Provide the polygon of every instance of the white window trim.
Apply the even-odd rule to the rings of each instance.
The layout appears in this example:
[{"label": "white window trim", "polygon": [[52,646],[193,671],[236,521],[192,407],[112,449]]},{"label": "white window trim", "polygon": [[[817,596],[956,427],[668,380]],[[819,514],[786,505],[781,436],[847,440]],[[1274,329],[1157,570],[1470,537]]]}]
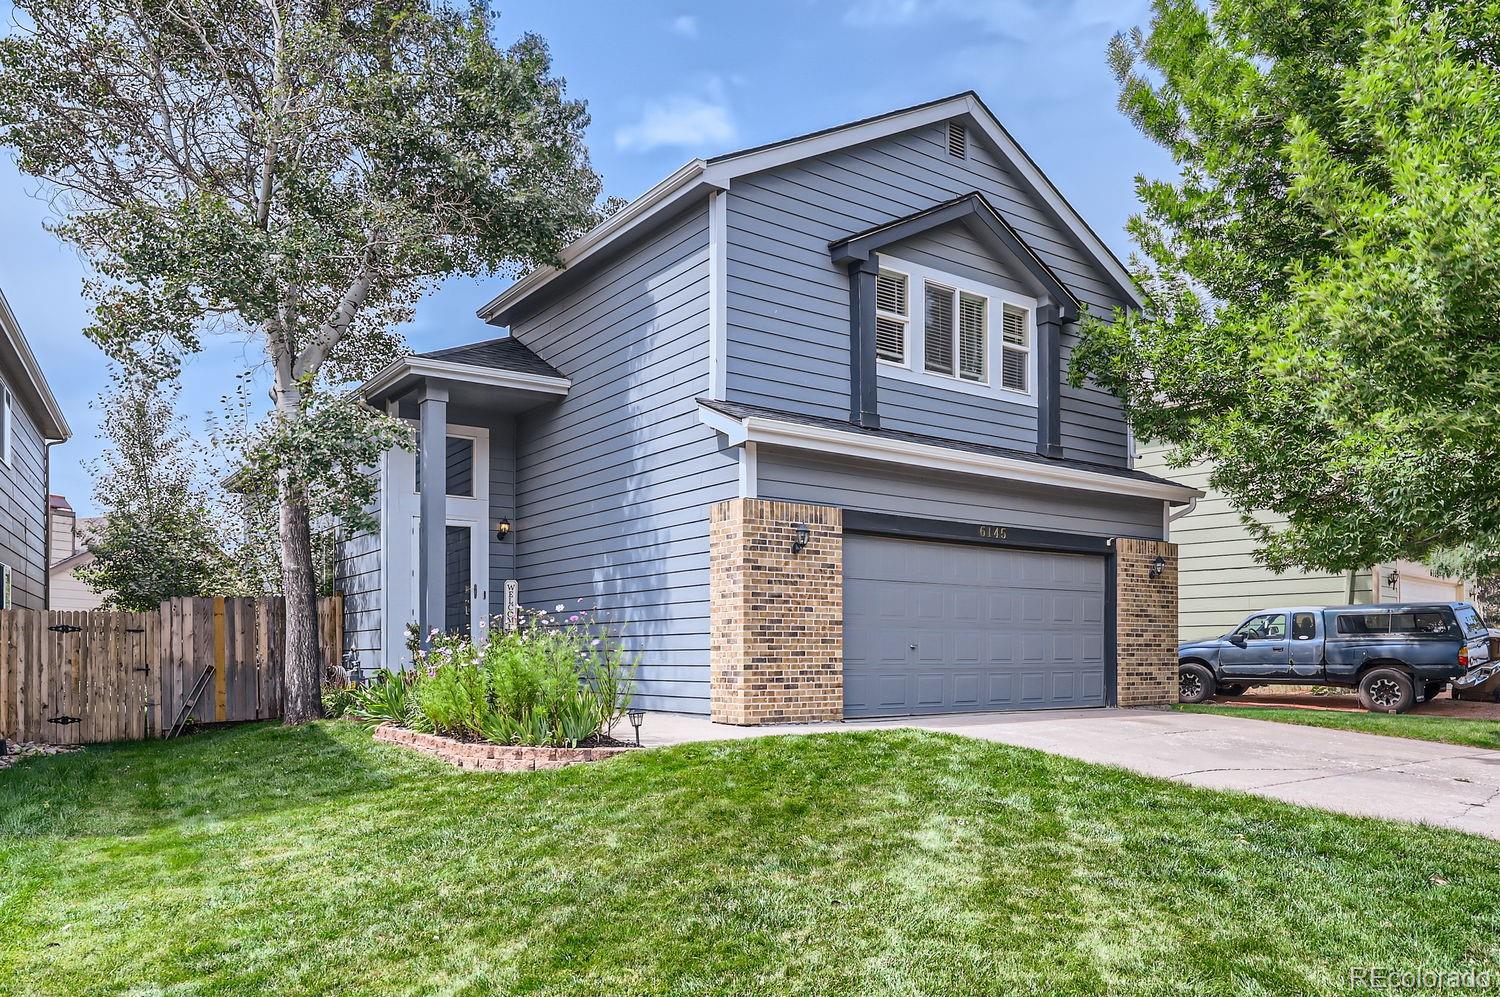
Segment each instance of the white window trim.
[{"label": "white window trim", "polygon": [[[899,380],[1036,407],[1036,317],[1038,302],[1028,296],[894,257],[881,254],[880,268],[904,274],[907,279],[909,320],[907,325],[906,362],[901,364],[877,358],[877,369],[881,375]],[[957,322],[958,294],[965,293],[986,298],[986,381],[975,381],[960,377],[957,352],[952,375],[926,371],[923,367],[925,352],[925,289],[928,282],[955,291],[955,318]],[[997,375],[1003,359],[1003,307],[1006,303],[1025,310],[1027,316],[1026,347],[1027,390],[1019,391],[1004,387]]]},{"label": "white window trim", "polygon": [[14,439],[13,427],[14,423],[13,394],[4,382],[0,380],[0,463],[8,467],[12,465],[12,455]]},{"label": "white window trim", "polygon": [[912,357],[911,346],[912,329],[913,323],[911,277],[901,269],[886,266],[882,263],[878,270],[902,275],[906,282],[906,299],[907,313],[903,315],[881,309],[878,304],[879,300],[877,293],[876,313],[877,327],[880,317],[900,322],[904,330],[902,338],[903,350],[903,358],[899,363],[879,356],[878,337],[876,350],[877,364],[884,364],[900,366],[909,366]]}]

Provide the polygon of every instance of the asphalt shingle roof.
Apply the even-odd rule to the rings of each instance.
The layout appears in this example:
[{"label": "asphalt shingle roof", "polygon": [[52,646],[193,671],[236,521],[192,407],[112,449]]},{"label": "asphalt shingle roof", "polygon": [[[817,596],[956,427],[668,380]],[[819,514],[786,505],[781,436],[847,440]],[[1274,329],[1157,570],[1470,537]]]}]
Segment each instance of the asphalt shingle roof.
[{"label": "asphalt shingle roof", "polygon": [[557,370],[516,339],[507,336],[486,341],[417,354],[418,357],[553,377],[563,377]]}]

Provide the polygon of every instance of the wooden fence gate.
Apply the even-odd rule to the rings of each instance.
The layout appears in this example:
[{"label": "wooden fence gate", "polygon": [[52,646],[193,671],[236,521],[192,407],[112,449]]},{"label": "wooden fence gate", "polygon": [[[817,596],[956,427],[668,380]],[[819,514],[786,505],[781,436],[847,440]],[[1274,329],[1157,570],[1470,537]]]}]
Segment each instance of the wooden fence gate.
[{"label": "wooden fence gate", "polygon": [[[190,716],[198,723],[267,719],[281,716],[285,605],[280,597],[172,599],[150,613],[0,610],[0,735],[16,740],[81,744],[160,737],[169,731],[196,684],[207,672],[205,685]],[[339,663],[342,644],[342,597],[319,599],[318,639],[325,668]]]}]

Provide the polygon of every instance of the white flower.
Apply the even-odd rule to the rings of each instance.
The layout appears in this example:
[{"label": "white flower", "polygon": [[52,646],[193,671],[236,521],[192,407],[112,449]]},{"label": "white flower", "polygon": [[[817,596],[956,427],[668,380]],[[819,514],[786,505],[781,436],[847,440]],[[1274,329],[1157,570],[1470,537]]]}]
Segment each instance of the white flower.
[{"label": "white flower", "polygon": [[554,611],[557,612],[561,612],[565,611],[565,604],[557,604]]}]

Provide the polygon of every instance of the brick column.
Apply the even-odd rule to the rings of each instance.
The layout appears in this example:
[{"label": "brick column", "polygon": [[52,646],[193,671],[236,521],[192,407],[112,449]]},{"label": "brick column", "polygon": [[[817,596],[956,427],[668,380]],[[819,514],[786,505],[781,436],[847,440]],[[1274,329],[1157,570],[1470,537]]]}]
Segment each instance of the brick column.
[{"label": "brick column", "polygon": [[[1167,705],[1177,702],[1178,584],[1177,546],[1167,542],[1123,538],[1115,539],[1117,702],[1119,706]],[[1165,570],[1153,579],[1149,571],[1158,555],[1165,559]]]},{"label": "brick column", "polygon": [[[712,505],[710,512],[710,694],[713,721],[746,725],[839,720],[842,716],[843,605],[842,600],[842,522],[839,508],[739,497]],[[807,528],[807,546],[794,554],[798,523]]]}]

